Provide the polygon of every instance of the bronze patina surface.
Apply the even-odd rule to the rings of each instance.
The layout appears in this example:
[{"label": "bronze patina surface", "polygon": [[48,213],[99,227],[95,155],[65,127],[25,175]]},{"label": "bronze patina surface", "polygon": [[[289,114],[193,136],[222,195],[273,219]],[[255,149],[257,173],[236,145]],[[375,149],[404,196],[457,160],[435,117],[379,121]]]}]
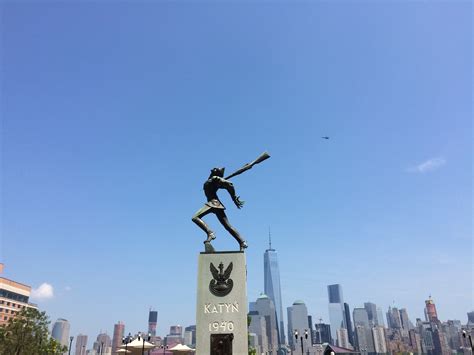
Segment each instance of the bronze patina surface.
[{"label": "bronze patina surface", "polygon": [[202,208],[198,210],[192,218],[192,221],[198,225],[207,235],[207,238],[204,242],[206,252],[215,252],[211,242],[215,238],[215,234],[202,219],[205,216],[210,213],[215,214],[218,220],[223,226],[235,239],[239,244],[241,252],[247,247],[247,242],[243,239],[239,233],[230,223],[225,212],[225,207],[219,199],[217,193],[218,189],[224,189],[228,191],[234,203],[238,209],[242,208],[244,204],[236,194],[235,189],[232,183],[229,179],[242,173],[250,169],[255,165],[260,163],[266,159],[271,158],[269,154],[265,152],[252,162],[245,165],[227,177],[224,177],[225,167],[213,168],[208,178],[204,183],[203,188],[207,201]]}]

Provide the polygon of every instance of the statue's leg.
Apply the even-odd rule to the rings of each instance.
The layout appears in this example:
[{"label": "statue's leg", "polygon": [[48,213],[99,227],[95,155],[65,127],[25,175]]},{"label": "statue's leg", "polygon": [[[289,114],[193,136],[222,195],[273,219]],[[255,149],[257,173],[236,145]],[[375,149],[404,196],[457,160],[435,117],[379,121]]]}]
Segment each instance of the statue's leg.
[{"label": "statue's leg", "polygon": [[217,210],[216,213],[217,217],[220,222],[229,233],[236,239],[240,246],[240,250],[242,251],[243,249],[247,248],[247,244],[245,240],[243,240],[238,232],[235,228],[231,226],[224,211],[225,210]]},{"label": "statue's leg", "polygon": [[207,235],[207,240],[204,242],[209,242],[216,238],[215,237],[214,233],[202,219],[205,215],[209,214],[213,210],[208,206],[206,205],[203,207],[198,211],[196,213],[192,218],[192,221],[200,227]]}]

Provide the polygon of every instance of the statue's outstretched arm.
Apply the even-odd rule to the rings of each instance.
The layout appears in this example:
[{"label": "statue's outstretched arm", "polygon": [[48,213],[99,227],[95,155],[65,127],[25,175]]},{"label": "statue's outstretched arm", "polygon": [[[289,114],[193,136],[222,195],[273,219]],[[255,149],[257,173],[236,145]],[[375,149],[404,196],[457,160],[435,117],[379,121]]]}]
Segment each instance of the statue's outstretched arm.
[{"label": "statue's outstretched arm", "polygon": [[220,180],[221,184],[221,187],[227,190],[229,193],[234,203],[239,209],[243,207],[244,203],[244,201],[241,201],[239,196],[236,195],[234,186],[233,185],[230,181],[223,179]]}]

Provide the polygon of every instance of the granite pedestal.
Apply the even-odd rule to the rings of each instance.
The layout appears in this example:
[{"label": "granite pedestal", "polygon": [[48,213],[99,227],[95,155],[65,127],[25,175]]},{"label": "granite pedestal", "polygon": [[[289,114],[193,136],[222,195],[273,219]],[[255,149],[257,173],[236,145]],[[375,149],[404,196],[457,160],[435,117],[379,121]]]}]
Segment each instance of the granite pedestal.
[{"label": "granite pedestal", "polygon": [[248,310],[246,288],[246,260],[244,252],[216,252],[212,253],[200,253],[198,263],[197,302],[196,315],[196,355],[248,355],[248,337],[247,318]]}]

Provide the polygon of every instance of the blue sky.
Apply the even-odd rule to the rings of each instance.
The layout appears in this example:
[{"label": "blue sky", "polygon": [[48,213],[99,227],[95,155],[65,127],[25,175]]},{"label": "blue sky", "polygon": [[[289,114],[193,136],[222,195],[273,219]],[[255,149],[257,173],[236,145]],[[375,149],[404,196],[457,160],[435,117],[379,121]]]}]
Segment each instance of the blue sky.
[{"label": "blue sky", "polygon": [[[392,304],[407,308],[411,320],[423,316],[424,301],[431,293],[442,319],[466,319],[466,312],[473,309],[472,176],[472,10],[470,2],[258,2],[120,2],[5,2],[1,6],[1,50],[2,182],[1,259],[6,265],[5,276],[38,288],[43,282],[53,286],[54,296],[36,301],[54,320],[61,316],[71,321],[71,334],[86,333],[93,339],[101,329],[111,333],[115,322],[124,320],[128,333],[146,329],[148,307],[158,309],[159,334],[167,334],[170,324],[194,324],[197,256],[205,236],[189,219],[204,202],[202,184],[213,166],[226,166],[230,172],[267,150],[273,158],[233,180],[238,193],[247,204],[238,211],[225,194],[221,194],[230,220],[248,241],[248,300],[254,300],[263,289],[263,255],[271,226],[274,247],[279,251],[284,307],[301,298],[315,318],[328,320],[326,284],[342,283],[346,302],[353,308],[370,300],[385,309]],[[216,249],[236,249],[236,244],[210,215],[206,220],[217,232]]]}]

